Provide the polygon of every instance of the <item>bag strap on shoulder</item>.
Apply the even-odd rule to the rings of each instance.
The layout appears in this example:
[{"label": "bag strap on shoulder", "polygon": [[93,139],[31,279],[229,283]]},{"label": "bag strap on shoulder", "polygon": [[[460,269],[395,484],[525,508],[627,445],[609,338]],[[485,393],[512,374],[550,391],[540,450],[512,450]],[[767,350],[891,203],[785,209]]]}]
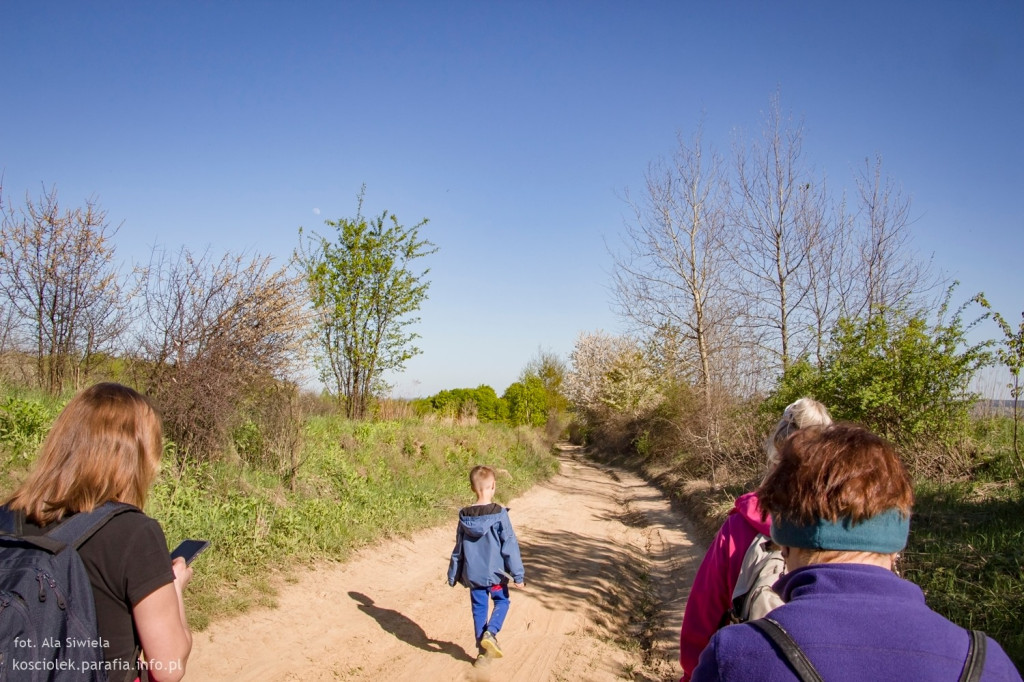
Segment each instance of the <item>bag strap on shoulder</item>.
[{"label": "bag strap on shoulder", "polygon": [[3,504],[0,508],[0,538],[3,542],[5,547],[24,547],[28,546],[43,550],[56,555],[65,548],[66,544],[43,535],[24,536],[24,514],[19,511],[13,511]]},{"label": "bag strap on shoulder", "polygon": [[976,630],[971,630],[968,650],[965,663],[958,682],[980,682],[984,666],[986,656],[987,640],[986,636],[983,632]]},{"label": "bag strap on shoulder", "polygon": [[762,631],[778,646],[786,660],[802,682],[824,682],[820,675],[792,637],[780,624],[771,618],[766,617],[749,622]]},{"label": "bag strap on shoulder", "polygon": [[137,507],[124,503],[108,501],[90,512],[81,512],[75,514],[45,534],[46,536],[77,549],[114,516],[129,511],[138,511]]},{"label": "bag strap on shoulder", "polygon": [[0,505],[0,534],[11,535],[20,535],[22,532],[22,518],[21,514],[12,510],[6,505]]},{"label": "bag strap on shoulder", "polygon": [[[749,622],[766,634],[779,648],[785,658],[802,682],[824,682],[820,675],[789,633],[776,620],[767,617]],[[967,656],[958,682],[980,682],[986,657],[987,639],[983,631],[971,630]]]}]

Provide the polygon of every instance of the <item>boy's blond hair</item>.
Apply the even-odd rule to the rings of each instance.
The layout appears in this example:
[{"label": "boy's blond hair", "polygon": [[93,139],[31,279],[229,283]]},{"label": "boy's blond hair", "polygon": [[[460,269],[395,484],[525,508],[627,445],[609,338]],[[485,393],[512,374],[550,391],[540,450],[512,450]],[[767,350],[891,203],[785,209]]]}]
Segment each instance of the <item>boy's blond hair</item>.
[{"label": "boy's blond hair", "polygon": [[496,473],[492,467],[481,465],[477,465],[470,471],[469,478],[472,490],[476,493],[480,493],[488,482],[496,479]]}]

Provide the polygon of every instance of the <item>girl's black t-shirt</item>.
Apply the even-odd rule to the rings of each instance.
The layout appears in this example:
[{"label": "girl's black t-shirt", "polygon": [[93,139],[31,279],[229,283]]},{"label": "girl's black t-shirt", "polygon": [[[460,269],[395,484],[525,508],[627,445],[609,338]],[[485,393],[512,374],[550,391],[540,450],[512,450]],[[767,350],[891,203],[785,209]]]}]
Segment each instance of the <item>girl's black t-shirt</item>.
[{"label": "girl's black t-shirt", "polygon": [[[165,536],[158,522],[140,512],[129,511],[114,516],[90,538],[82,544],[78,551],[92,584],[99,636],[110,645],[104,649],[106,661],[122,660],[134,665],[133,656],[139,643],[132,619],[132,607],[157,589],[175,581]],[[23,531],[27,535],[39,535],[46,531],[26,520]]]}]

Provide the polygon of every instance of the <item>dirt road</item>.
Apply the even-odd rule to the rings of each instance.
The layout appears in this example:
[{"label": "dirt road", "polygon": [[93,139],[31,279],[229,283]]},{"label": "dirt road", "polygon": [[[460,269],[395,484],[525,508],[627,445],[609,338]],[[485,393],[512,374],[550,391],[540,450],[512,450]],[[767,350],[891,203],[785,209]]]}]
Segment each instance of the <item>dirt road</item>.
[{"label": "dirt road", "polygon": [[278,609],[254,611],[216,624],[196,636],[186,678],[191,682],[306,680],[545,681],[678,680],[677,637],[688,588],[702,552],[686,531],[686,523],[657,491],[632,474],[586,461],[574,450],[564,450],[559,475],[510,502],[510,514],[519,539],[526,568],[526,589],[513,591],[510,612],[499,639],[506,656],[476,668],[468,592],[460,586],[448,588],[445,575],[455,533],[454,523],[426,531],[408,540],[392,540],[362,551],[345,564],[332,564],[304,573],[281,589]]}]

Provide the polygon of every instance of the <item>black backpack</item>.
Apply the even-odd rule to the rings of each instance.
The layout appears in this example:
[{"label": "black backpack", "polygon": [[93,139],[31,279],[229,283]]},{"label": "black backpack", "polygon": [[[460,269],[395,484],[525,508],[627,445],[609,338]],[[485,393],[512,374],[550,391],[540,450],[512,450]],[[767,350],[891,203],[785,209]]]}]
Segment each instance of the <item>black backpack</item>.
[{"label": "black backpack", "polygon": [[83,682],[108,682],[101,639],[98,633],[92,588],[84,565],[77,551],[81,545],[115,515],[138,509],[123,503],[107,502],[91,512],[78,513],[59,523],[44,535],[28,536],[22,534],[22,515],[0,506],[0,680],[18,681]]}]

